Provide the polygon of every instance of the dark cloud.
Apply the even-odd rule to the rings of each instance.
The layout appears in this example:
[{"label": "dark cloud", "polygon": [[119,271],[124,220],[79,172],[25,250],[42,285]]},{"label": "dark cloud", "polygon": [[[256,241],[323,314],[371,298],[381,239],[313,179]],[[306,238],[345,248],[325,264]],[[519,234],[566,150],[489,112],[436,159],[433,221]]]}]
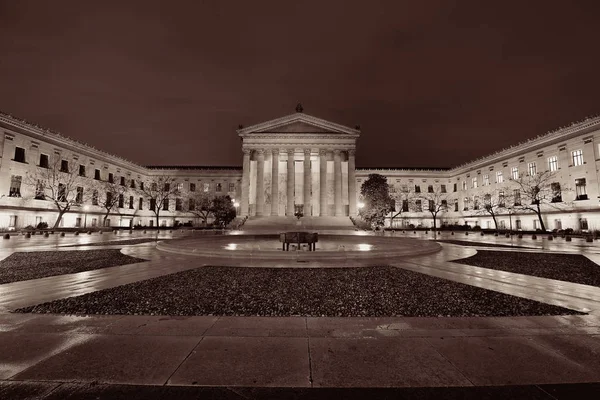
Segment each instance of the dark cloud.
[{"label": "dark cloud", "polygon": [[0,0],[0,109],[143,164],[239,165],[241,161],[240,142],[234,131],[239,124],[249,125],[291,113],[300,100],[309,114],[352,126],[360,123],[363,133],[357,154],[359,166],[451,166],[473,159],[600,111],[596,97],[600,89],[600,56],[596,49],[600,30],[596,17],[600,8],[596,2],[522,1],[489,2],[473,1],[251,1],[108,1],[104,2]]}]

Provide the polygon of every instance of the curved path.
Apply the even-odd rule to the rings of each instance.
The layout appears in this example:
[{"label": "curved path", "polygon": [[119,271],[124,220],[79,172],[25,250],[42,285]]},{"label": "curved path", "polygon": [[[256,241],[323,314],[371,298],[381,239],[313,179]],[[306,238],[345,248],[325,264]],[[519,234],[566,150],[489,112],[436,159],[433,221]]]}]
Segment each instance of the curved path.
[{"label": "curved path", "polygon": [[[600,288],[567,282],[454,263],[450,261],[471,256],[477,252],[476,248],[443,243],[441,252],[425,255],[389,256],[387,250],[372,253],[369,257],[363,258],[346,255],[333,257],[324,261],[318,258],[319,252],[290,252],[272,251],[277,254],[288,253],[281,257],[261,258],[256,250],[253,257],[227,257],[220,254],[206,255],[202,257],[176,254],[174,245],[170,251],[158,251],[154,243],[124,246],[122,253],[149,260],[146,262],[0,285],[0,312],[91,292],[208,265],[218,266],[273,267],[281,268],[348,267],[390,265],[438,277],[589,313],[600,315]],[[401,243],[410,243],[409,247],[413,252],[420,243],[429,252],[437,250],[437,244],[427,241],[402,240]],[[350,241],[380,243],[390,240],[394,243],[392,238],[368,237],[357,237]],[[207,238],[207,243],[239,241],[239,237],[229,236],[216,238]],[[572,246],[568,252],[580,253],[582,249]],[[170,243],[190,244],[187,239]],[[60,248],[65,250],[84,249],[89,247]],[[118,248],[124,245],[119,245],[93,248]],[[494,246],[494,250],[511,250]],[[530,249],[514,249],[521,251],[535,251]],[[407,251],[403,247],[399,252]]]},{"label": "curved path", "polygon": [[[246,393],[239,386],[308,387],[456,387],[459,392],[473,386],[504,385],[531,385],[526,387],[504,386],[503,398],[563,398],[544,395],[555,389],[543,383],[600,382],[600,315],[578,316],[443,318],[264,318],[258,317],[78,316],[0,313],[0,394],[23,385],[26,389],[52,392],[60,396],[61,389],[89,383],[154,385],[164,388],[176,386],[226,386],[230,397]],[[290,266],[289,262],[234,259],[205,259],[158,251],[153,243],[123,247],[123,253],[150,260],[142,263],[9,284],[0,285],[0,306],[3,310],[85,293],[217,262],[233,265]],[[495,290],[578,309],[589,308],[594,314],[600,307],[599,288],[561,282],[452,263],[456,259],[476,254],[475,248],[444,244],[441,252],[394,261],[395,266]],[[327,264],[340,266],[378,264],[383,260],[333,260]],[[489,388],[477,388],[475,397],[487,397]],[[428,392],[432,398],[444,397],[445,392]],[[576,394],[566,398],[583,398]]]}]

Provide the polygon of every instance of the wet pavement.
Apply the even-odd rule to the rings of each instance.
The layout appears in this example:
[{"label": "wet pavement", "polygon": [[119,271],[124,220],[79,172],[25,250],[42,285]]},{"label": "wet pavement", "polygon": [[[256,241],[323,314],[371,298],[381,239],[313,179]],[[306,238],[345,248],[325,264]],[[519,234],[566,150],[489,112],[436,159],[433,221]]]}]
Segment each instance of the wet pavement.
[{"label": "wet pavement", "polygon": [[[7,313],[15,308],[90,292],[205,265],[241,265],[249,262],[239,259],[190,257],[157,250],[154,242],[123,247],[123,252],[150,261],[130,265],[14,283],[0,286],[0,393],[35,393],[63,398],[74,393],[83,396],[115,392],[132,394],[119,385],[147,385],[147,399],[159,393],[186,396],[197,395],[201,392],[186,392],[178,386],[207,386],[205,394],[249,398],[275,398],[334,395],[328,388],[428,387],[437,389],[398,392],[366,391],[362,395],[434,398],[429,396],[465,398],[564,398],[579,393],[581,398],[598,390],[598,386],[582,384],[600,380],[600,288],[452,263],[456,259],[473,255],[479,248],[442,244],[442,251],[434,254],[395,259],[394,266],[591,313],[585,316],[442,318],[312,318],[120,316],[68,316]],[[459,237],[494,244],[513,243],[541,250],[583,254],[595,262],[600,253],[598,244],[576,239],[570,242],[484,237]],[[57,244],[35,239],[45,246],[37,248],[32,241],[4,247],[0,251],[3,256],[15,251],[46,250]],[[249,263],[258,266],[307,267],[294,261],[254,259]],[[381,259],[330,261],[327,266],[376,265]],[[107,240],[103,238],[68,238],[58,246],[80,243],[82,239]],[[357,391],[337,392],[342,397],[358,396]],[[307,388],[299,391],[265,388]],[[443,233],[444,238],[459,239]],[[263,387],[253,392],[249,387]]]}]

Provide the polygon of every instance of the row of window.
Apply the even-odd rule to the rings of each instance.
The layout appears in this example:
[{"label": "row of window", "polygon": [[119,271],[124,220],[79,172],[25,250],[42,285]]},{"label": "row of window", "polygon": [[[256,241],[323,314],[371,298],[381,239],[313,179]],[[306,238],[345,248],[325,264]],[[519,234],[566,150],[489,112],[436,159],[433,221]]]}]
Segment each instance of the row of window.
[{"label": "row of window", "polygon": [[[25,163],[25,149],[20,147],[15,147],[15,156],[14,161],[22,162]],[[40,154],[39,166],[43,168],[49,168],[49,156],[45,154]],[[61,172],[69,173],[70,171],[69,160],[61,160],[60,169]],[[80,164],[79,166],[78,175],[82,177],[87,177],[85,165]],[[95,169],[94,174],[94,180],[102,180],[100,169]],[[113,173],[108,173],[107,183],[115,183],[115,178]],[[223,192],[223,186],[220,182],[215,185],[215,192]],[[203,183],[203,192],[210,192],[210,183]],[[126,180],[126,176],[120,176],[120,185],[127,186]],[[196,183],[190,183],[189,188],[190,192],[196,192]],[[131,179],[128,187],[135,189],[136,187],[136,181]],[[229,183],[229,192],[235,192],[235,183]],[[144,191],[144,182],[140,180],[139,188]],[[183,190],[183,183],[178,183],[177,186],[178,190]]]}]

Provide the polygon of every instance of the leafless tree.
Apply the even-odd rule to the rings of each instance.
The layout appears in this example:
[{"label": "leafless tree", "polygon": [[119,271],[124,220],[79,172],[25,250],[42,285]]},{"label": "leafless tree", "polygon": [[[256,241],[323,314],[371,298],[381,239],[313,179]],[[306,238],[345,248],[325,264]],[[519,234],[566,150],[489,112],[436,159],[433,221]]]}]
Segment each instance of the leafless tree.
[{"label": "leafless tree", "polygon": [[401,216],[403,212],[409,212],[409,205],[414,194],[409,188],[408,186],[404,185],[399,188],[395,188],[391,190],[390,196],[394,203],[394,208],[390,215],[390,228],[393,228],[393,222],[395,218]]},{"label": "leafless tree", "polygon": [[187,212],[191,213],[201,220],[205,225],[212,212],[212,202],[213,198],[208,193],[201,191],[195,191],[193,192],[189,192],[187,196],[188,202],[186,209]]},{"label": "leafless tree", "polygon": [[513,195],[514,205],[516,210],[531,211],[536,214],[540,223],[540,227],[542,231],[546,231],[545,225],[542,216],[543,207],[546,206],[559,209],[566,204],[562,200],[562,192],[570,190],[567,188],[562,188],[557,181],[556,172],[544,171],[532,175],[528,174],[523,174],[517,179],[511,179],[515,188]]},{"label": "leafless tree", "polygon": [[490,190],[482,192],[483,204],[477,210],[473,210],[473,215],[487,215],[491,216],[494,222],[496,231],[498,227],[497,217],[505,212],[513,211],[509,208],[513,207],[514,201],[512,197],[512,192],[507,194],[505,190]]},{"label": "leafless tree", "polygon": [[[422,211],[424,207],[431,214],[433,221],[433,231],[436,231],[437,227],[437,219],[440,214],[446,212],[448,208],[448,201],[450,196],[447,192],[442,190],[441,186],[436,185],[428,189],[426,192],[414,193],[411,203],[412,208],[417,212]],[[421,210],[418,210],[418,200],[420,200],[426,204],[421,204]]]},{"label": "leafless tree", "polygon": [[175,199],[183,194],[181,189],[177,186],[175,177],[167,175],[150,176],[138,189],[139,193],[150,201],[150,209],[155,215],[157,228],[159,225],[159,218],[164,206],[170,203],[170,199]]},{"label": "leafless tree", "polygon": [[106,226],[106,221],[111,211],[117,208],[120,198],[125,195],[127,191],[126,187],[118,183],[114,182],[97,182],[95,186],[95,190],[97,191],[98,201],[98,205],[104,209],[103,225]]},{"label": "leafless tree", "polygon": [[75,159],[65,160],[55,156],[53,160],[47,167],[36,167],[33,171],[26,174],[25,180],[25,184],[34,188],[34,198],[40,200],[46,200],[52,202],[58,211],[58,215],[53,227],[58,228],[63,215],[73,208],[80,205],[89,200],[92,194],[90,187],[89,181],[85,176],[80,176],[79,171],[75,166],[78,165]]}]

